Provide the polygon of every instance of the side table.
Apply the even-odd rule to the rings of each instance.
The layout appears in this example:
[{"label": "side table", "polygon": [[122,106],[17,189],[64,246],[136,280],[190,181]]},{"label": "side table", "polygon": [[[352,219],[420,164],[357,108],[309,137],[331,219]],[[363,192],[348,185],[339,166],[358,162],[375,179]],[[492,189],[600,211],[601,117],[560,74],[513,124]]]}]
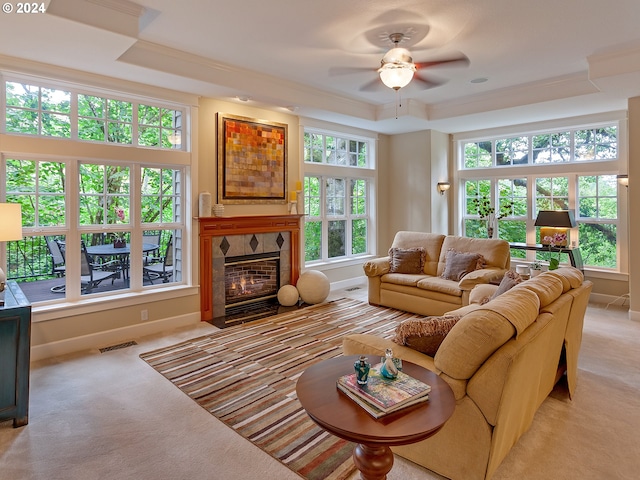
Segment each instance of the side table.
[{"label": "side table", "polygon": [[29,391],[31,308],[30,304],[15,281],[8,281],[4,293],[4,305],[0,307],[0,419],[13,418],[13,427],[20,427],[28,424]]},{"label": "side table", "polygon": [[[353,454],[354,462],[359,471],[362,480],[384,480],[393,465],[393,453],[389,447],[414,443],[425,439],[437,433],[454,412],[455,406],[454,394],[448,384],[432,371],[403,360],[403,372],[430,385],[432,389],[427,402],[415,405],[376,420],[363,409],[337,389],[336,382],[341,375],[353,372],[353,366],[359,355],[338,357],[320,362],[308,368],[299,378],[296,387],[298,399],[312,420],[326,431],[343,439],[357,443]],[[368,361],[373,365],[380,363],[380,356],[368,356]]]},{"label": "side table", "polygon": [[570,263],[573,267],[577,268],[584,273],[584,267],[580,247],[551,247],[547,245],[537,244],[528,244],[516,242],[510,242],[509,244],[511,249],[545,252],[560,253],[565,253],[568,255]]}]

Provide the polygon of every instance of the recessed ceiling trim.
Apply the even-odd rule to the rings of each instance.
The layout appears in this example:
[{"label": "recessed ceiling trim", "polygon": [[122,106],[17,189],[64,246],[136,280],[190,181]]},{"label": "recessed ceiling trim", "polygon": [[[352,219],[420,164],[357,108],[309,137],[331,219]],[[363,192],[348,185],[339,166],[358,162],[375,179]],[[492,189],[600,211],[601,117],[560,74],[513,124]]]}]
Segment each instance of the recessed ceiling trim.
[{"label": "recessed ceiling trim", "polygon": [[76,88],[80,85],[90,85],[94,88],[103,90],[109,94],[124,92],[142,98],[161,98],[169,102],[174,102],[178,104],[198,105],[198,95],[181,92],[163,87],[159,87],[132,81],[110,77],[44,63],[0,55],[0,74],[14,74],[21,77],[33,77],[34,81],[51,78],[56,85],[68,85]]},{"label": "recessed ceiling trim", "polygon": [[90,3],[91,3],[114,10],[130,15],[140,17],[145,13],[145,7],[136,3],[126,0],[85,0]]},{"label": "recessed ceiling trim", "polygon": [[145,7],[128,0],[51,0],[46,13],[129,37],[137,38],[139,34],[140,20],[145,12]]},{"label": "recessed ceiling trim", "polygon": [[443,119],[528,105],[601,92],[588,78],[587,72],[579,73],[540,81],[463,97],[454,100],[428,105],[429,116],[431,120]]},{"label": "recessed ceiling trim", "polygon": [[589,78],[593,80],[625,74],[640,72],[640,47],[630,49],[603,54],[589,56],[587,59],[589,66]]},{"label": "recessed ceiling trim", "polygon": [[289,82],[275,77],[228,65],[203,57],[149,42],[138,41],[119,57],[118,61],[220,86],[232,88],[239,92],[251,92],[252,99],[258,102],[268,102],[274,105],[303,104],[311,108],[319,108],[350,116],[367,120],[375,120],[376,113],[375,106],[365,102],[344,97],[293,82]]}]

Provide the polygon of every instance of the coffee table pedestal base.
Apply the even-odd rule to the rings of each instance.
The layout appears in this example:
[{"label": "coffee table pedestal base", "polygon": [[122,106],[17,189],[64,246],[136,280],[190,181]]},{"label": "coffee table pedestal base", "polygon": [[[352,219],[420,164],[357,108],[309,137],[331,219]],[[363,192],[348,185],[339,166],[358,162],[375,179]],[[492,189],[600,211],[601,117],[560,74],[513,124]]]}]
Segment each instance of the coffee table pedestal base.
[{"label": "coffee table pedestal base", "polygon": [[371,446],[362,444],[358,444],[355,448],[353,454],[354,463],[360,472],[360,476],[362,480],[386,480],[387,474],[392,468],[394,461],[394,457],[391,449],[387,446]]}]

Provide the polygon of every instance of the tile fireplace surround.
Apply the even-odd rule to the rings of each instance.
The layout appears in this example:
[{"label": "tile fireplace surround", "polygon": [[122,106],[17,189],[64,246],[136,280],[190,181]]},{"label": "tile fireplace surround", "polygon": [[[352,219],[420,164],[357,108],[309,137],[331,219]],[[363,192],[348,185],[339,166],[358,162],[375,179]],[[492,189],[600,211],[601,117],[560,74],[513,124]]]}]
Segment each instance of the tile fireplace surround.
[{"label": "tile fireplace surround", "polygon": [[[201,320],[208,321],[224,315],[224,270],[225,258],[260,253],[280,252],[280,286],[287,284],[296,284],[300,271],[300,219],[303,215],[257,215],[255,216],[220,217],[199,217],[200,273]],[[222,280],[222,288],[218,287]]]}]

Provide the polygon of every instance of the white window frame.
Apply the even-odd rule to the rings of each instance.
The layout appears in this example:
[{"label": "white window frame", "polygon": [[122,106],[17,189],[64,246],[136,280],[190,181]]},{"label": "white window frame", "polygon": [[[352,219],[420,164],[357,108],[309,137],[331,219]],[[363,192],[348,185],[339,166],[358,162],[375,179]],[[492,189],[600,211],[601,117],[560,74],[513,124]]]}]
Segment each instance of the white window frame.
[{"label": "white window frame", "polygon": [[[369,136],[365,133],[346,130],[342,131],[337,131],[330,128],[313,126],[304,126],[301,132],[301,152],[304,148],[304,133],[310,133],[367,143],[367,152],[368,158],[366,167],[355,167],[315,162],[306,162],[302,152],[303,177],[312,176],[320,178],[321,193],[320,198],[321,213],[320,217],[308,217],[309,221],[322,221],[322,245],[321,256],[320,260],[305,261],[305,266],[314,268],[334,265],[345,266],[361,262],[363,258],[373,257],[376,251],[376,194],[377,180],[376,155],[377,137],[373,134]],[[339,178],[345,180],[345,215],[329,215],[326,211],[326,178]],[[345,243],[347,247],[347,252],[345,256],[328,258],[328,223],[333,220],[346,220],[347,226],[345,236]],[[349,181],[364,179],[367,183],[366,200],[366,215],[355,215],[350,212]],[[360,254],[350,254],[352,242],[351,229],[351,221],[360,218],[367,218],[367,242],[368,252]],[[303,231],[302,237],[303,245],[305,240]]]},{"label": "white window frame", "polygon": [[[104,230],[126,230],[131,232],[132,252],[130,258],[130,270],[142,272],[143,261],[141,250],[142,232],[149,229],[181,231],[184,239],[190,239],[191,225],[185,220],[190,218],[191,166],[190,144],[191,130],[191,107],[189,103],[180,103],[178,98],[167,101],[135,94],[29,75],[9,74],[0,74],[3,90],[0,96],[0,140],[4,146],[0,152],[0,171],[4,172],[6,158],[63,162],[66,166],[65,206],[67,213],[64,226],[24,228],[24,236],[66,235],[69,250],[80,251],[80,234],[89,231]],[[58,317],[61,308],[72,309],[77,312],[89,312],[103,310],[102,302],[109,301],[110,307],[129,305],[145,302],[144,296],[157,293],[169,298],[190,294],[192,283],[191,262],[193,241],[181,241],[180,263],[181,275],[179,281],[142,287],[142,277],[132,277],[129,288],[98,294],[80,295],[80,258],[67,258],[67,269],[68,273],[66,298],[59,301],[44,302],[34,305],[34,311],[39,313],[38,322]],[[72,130],[71,138],[6,132],[6,98],[4,90],[6,81],[22,82],[42,88],[58,89],[72,92],[71,119]],[[130,214],[129,223],[118,226],[80,226],[77,214],[79,206],[78,167],[80,162],[99,163],[114,163],[130,167]],[[77,109],[74,105],[78,94],[85,94],[133,103],[133,119],[132,144],[122,144],[79,140],[77,128]],[[142,224],[136,209],[140,208],[141,175],[139,170],[143,167],[181,170],[181,199],[175,222],[171,223],[158,222]],[[181,111],[181,147],[172,149],[137,145],[137,104],[141,104]],[[0,201],[4,200],[6,195],[4,182],[0,182]]]},{"label": "white window frame", "polygon": [[[62,114],[70,117],[70,137],[48,136],[42,134],[40,125],[38,134],[11,132],[7,134],[38,138],[68,140],[91,143],[122,146],[167,151],[177,150],[184,151],[189,151],[190,147],[189,142],[182,140],[190,137],[187,128],[189,122],[185,120],[189,114],[188,106],[169,101],[164,101],[156,99],[84,86],[62,81],[57,81],[24,75],[10,75],[4,74],[0,76],[3,89],[0,98],[0,104],[3,114],[0,118],[0,133],[6,133],[6,82],[12,82],[29,84],[43,89],[62,90],[70,92],[70,114]],[[99,97],[109,100],[132,103],[131,134],[132,141],[130,144],[93,140],[79,139],[79,129],[78,94]],[[181,114],[179,124],[173,129],[158,126],[159,132],[172,130],[175,137],[180,143],[171,148],[162,147],[161,143],[157,146],[139,145],[138,141],[139,127],[157,127],[139,123],[138,112],[138,105],[144,105],[169,110],[178,110]],[[37,110],[27,109],[38,112],[40,118],[43,113],[51,113],[42,109],[41,105]],[[105,126],[108,132],[109,118],[105,116]],[[111,123],[123,123],[128,125],[129,122],[112,121]]]},{"label": "white window frame", "polygon": [[[497,206],[497,179],[527,178],[528,192],[527,243],[535,243],[535,199],[533,195],[533,183],[535,178],[563,176],[569,177],[569,208],[576,211],[577,193],[577,177],[588,175],[614,175],[627,173],[628,160],[628,131],[625,111],[602,114],[478,131],[460,133],[453,136],[454,146],[454,221],[455,229],[459,234],[464,235],[464,220],[473,217],[465,214],[465,201],[464,181],[491,179],[491,199],[493,204]],[[492,167],[464,168],[464,144],[471,142],[481,142],[527,135],[535,135],[564,130],[576,130],[602,127],[616,122],[618,129],[618,159],[575,161],[557,163],[496,166],[494,149]],[[612,223],[617,225],[617,269],[587,266],[586,270],[628,274],[628,210],[626,189],[618,187],[618,219],[614,221],[609,220],[595,221],[595,223]],[[593,223],[594,219],[577,217],[576,221]],[[508,217],[517,220],[522,220],[522,217]],[[529,252],[527,259],[536,254]],[[529,143],[529,155],[533,146]]]}]

